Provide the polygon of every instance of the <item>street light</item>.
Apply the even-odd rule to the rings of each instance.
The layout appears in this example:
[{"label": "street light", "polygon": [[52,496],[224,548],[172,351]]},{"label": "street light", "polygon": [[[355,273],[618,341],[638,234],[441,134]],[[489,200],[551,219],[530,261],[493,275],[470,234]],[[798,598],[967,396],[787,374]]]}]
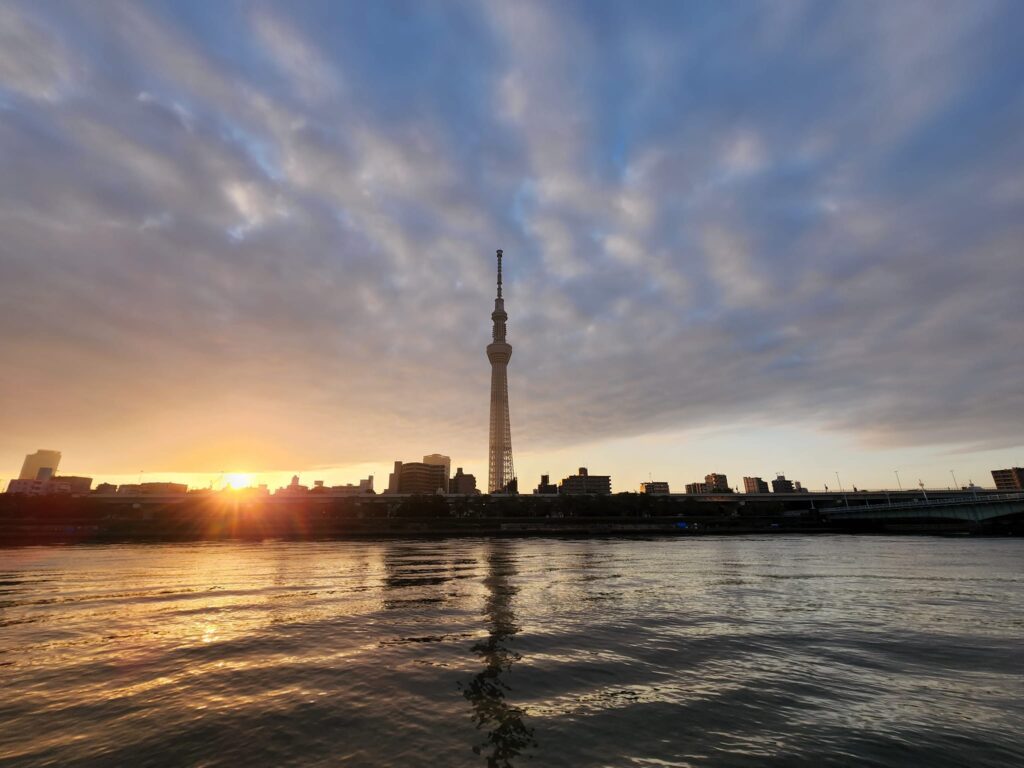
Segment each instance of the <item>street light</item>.
[{"label": "street light", "polygon": [[902,493],[902,487],[899,475],[898,469],[894,470],[896,477],[899,489]]},{"label": "street light", "polygon": [[954,484],[954,489],[952,490],[956,491],[959,490],[959,485],[958,485],[954,471],[951,468],[950,473],[951,474]]},{"label": "street light", "polygon": [[839,476],[838,470],[835,473],[839,487],[840,487],[840,491],[843,495],[845,506],[849,509],[849,502]]}]

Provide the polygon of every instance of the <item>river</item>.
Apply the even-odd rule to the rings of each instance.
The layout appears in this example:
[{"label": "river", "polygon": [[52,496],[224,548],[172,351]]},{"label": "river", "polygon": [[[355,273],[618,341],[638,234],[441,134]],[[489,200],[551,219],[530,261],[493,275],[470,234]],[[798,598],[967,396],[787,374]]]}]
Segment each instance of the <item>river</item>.
[{"label": "river", "polygon": [[1024,540],[1020,539],[783,536],[632,539],[484,539],[69,546],[0,549],[0,765],[169,766],[393,765],[398,766],[848,766],[993,766],[1024,765]]}]

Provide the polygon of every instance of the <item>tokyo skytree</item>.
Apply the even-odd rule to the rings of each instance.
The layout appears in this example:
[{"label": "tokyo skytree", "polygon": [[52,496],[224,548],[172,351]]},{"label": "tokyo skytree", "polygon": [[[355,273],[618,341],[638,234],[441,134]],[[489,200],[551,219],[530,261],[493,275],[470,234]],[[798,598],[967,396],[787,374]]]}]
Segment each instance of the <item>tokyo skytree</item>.
[{"label": "tokyo skytree", "polygon": [[506,322],[508,317],[504,309],[504,301],[502,297],[502,252],[500,248],[497,253],[497,293],[492,317],[493,325],[493,341],[485,348],[492,367],[490,413],[488,493],[516,492],[515,476],[512,454],[507,379],[507,365],[511,357],[512,347],[506,341]]}]

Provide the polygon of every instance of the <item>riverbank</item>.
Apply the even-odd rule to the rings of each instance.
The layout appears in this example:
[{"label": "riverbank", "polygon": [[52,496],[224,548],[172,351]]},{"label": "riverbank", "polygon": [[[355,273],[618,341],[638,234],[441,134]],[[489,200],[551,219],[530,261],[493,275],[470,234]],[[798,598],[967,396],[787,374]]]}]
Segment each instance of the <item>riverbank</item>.
[{"label": "riverbank", "polygon": [[531,497],[363,497],[340,499],[269,500],[226,494],[131,500],[96,497],[0,497],[0,545],[94,542],[238,540],[315,540],[371,538],[585,536],[670,536],[851,533],[1021,535],[1024,531],[1021,521],[1013,518],[985,522],[934,517],[916,512],[894,519],[845,519],[838,508],[802,507],[794,509],[779,501],[742,498],[702,500],[675,497],[647,498],[633,493],[607,497],[577,497],[540,501]]}]

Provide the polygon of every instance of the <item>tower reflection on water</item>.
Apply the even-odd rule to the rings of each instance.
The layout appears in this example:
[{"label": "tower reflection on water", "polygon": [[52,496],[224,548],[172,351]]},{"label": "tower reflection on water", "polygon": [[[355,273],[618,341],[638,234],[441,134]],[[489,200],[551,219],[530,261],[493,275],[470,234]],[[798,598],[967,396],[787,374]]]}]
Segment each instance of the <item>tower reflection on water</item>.
[{"label": "tower reflection on water", "polygon": [[490,634],[472,647],[484,664],[484,668],[467,683],[461,686],[465,697],[472,705],[473,719],[480,731],[486,730],[486,738],[472,748],[474,752],[486,758],[487,765],[499,768],[511,767],[513,759],[537,744],[533,737],[533,729],[524,724],[524,710],[507,702],[506,695],[511,689],[505,679],[514,663],[522,657],[511,648],[512,637],[519,631],[512,608],[512,601],[517,589],[510,583],[514,572],[514,558],[504,542],[493,542],[488,550],[487,559],[488,572],[484,583],[488,592],[484,608],[484,615]]}]

